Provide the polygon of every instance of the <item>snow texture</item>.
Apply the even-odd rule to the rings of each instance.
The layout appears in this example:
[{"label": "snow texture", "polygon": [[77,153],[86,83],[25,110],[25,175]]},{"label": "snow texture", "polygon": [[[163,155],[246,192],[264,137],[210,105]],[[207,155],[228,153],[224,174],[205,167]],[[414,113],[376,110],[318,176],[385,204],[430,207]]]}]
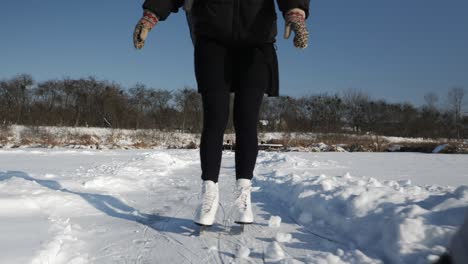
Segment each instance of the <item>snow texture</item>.
[{"label": "snow texture", "polygon": [[100,150],[53,150],[18,149],[0,151],[0,263],[234,263],[271,263],[275,261],[288,263],[427,263],[445,251],[453,234],[463,221],[468,201],[468,156],[401,153],[281,153],[259,151],[253,184],[258,191],[251,194],[256,223],[245,227],[244,233],[239,233],[231,215],[234,202],[235,177],[234,152],[224,151],[220,178],[220,209],[215,224],[201,236],[196,235],[198,228],[192,221],[195,209],[199,202],[201,188],[199,154],[198,150]]},{"label": "snow texture", "polygon": [[268,226],[272,228],[279,228],[281,224],[281,222],[282,220],[280,216],[271,216],[268,223]]},{"label": "snow texture", "polygon": [[239,247],[236,253],[236,258],[248,259],[247,258],[249,257],[250,253],[250,249],[247,247],[243,246],[239,246]]},{"label": "snow texture", "polygon": [[276,234],[275,239],[277,242],[284,243],[290,242],[292,238],[292,235],[288,233],[284,233],[280,232]]},{"label": "snow texture", "polygon": [[265,258],[269,261],[278,261],[284,258],[285,256],[285,254],[278,242],[274,241],[270,243],[269,243],[266,249],[265,256]]}]

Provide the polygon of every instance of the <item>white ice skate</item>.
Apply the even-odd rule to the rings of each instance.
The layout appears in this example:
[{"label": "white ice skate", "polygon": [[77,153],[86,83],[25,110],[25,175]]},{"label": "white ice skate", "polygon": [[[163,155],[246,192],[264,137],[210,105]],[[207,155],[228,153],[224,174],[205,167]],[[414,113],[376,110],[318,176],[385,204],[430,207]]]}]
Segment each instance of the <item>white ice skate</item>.
[{"label": "white ice skate", "polygon": [[248,224],[253,224],[254,220],[251,203],[251,180],[245,179],[237,179],[237,190],[236,194],[237,198],[235,202],[235,209],[236,213],[235,218],[235,223],[243,225]]},{"label": "white ice skate", "polygon": [[196,212],[194,222],[201,226],[209,226],[213,225],[218,207],[219,203],[219,197],[218,184],[212,181],[203,181],[202,192],[202,201]]}]

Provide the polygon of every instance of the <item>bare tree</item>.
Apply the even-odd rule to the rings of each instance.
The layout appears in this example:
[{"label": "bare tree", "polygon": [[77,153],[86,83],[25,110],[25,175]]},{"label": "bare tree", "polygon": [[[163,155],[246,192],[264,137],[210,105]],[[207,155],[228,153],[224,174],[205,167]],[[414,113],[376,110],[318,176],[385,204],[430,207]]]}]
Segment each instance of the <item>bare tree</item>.
[{"label": "bare tree", "polygon": [[34,82],[32,76],[25,74],[21,74],[11,79],[0,83],[0,94],[2,98],[3,103],[4,119],[9,119],[9,121],[18,124],[25,122],[25,117],[29,103],[30,95],[30,91]]},{"label": "bare tree", "polygon": [[174,98],[178,111],[182,115],[180,127],[183,132],[189,131],[190,132],[197,132],[201,131],[202,111],[202,103],[200,94],[194,89],[187,87],[183,88],[185,89],[180,90],[175,94]]},{"label": "bare tree", "polygon": [[351,88],[342,92],[342,99],[347,109],[346,114],[347,119],[350,124],[355,132],[360,132],[362,127],[364,124],[365,114],[365,110],[366,106],[370,100],[370,95],[367,93],[361,90]]},{"label": "bare tree", "polygon": [[141,125],[146,123],[144,119],[146,113],[150,111],[152,104],[151,98],[150,93],[151,95],[151,90],[149,89],[143,84],[138,83],[133,87],[129,89],[130,99],[130,105],[134,108],[136,115],[135,125],[135,129],[140,129]]},{"label": "bare tree", "polygon": [[461,125],[462,115],[462,111],[463,103],[465,92],[464,88],[460,87],[454,87],[449,90],[448,95],[448,99],[449,109],[453,115],[454,125],[455,126],[457,139],[460,139],[462,126]]},{"label": "bare tree", "polygon": [[[0,81],[0,124],[87,126],[123,128],[155,128],[172,130],[177,129],[189,132],[200,132],[202,123],[202,105],[201,98],[197,91],[188,87],[174,91],[169,91],[147,87],[141,84],[136,85],[128,89],[112,82],[91,77],[75,79],[48,80],[35,84],[31,76],[24,74]],[[373,100],[364,90],[350,89],[342,92],[341,96],[324,94],[295,97],[285,96],[264,98],[261,106],[260,119],[267,121],[261,131],[288,132],[298,131],[307,132],[343,132],[343,124],[348,124],[357,132],[370,132],[381,135],[419,137],[468,137],[468,117],[464,112],[465,89],[456,86],[447,93],[448,107],[442,109],[438,107],[439,99],[435,93],[428,93],[424,96],[425,104],[420,107],[415,107],[409,103],[389,103],[384,100]]]},{"label": "bare tree", "polygon": [[157,89],[151,91],[149,95],[151,99],[152,104],[151,111],[151,116],[154,122],[155,127],[160,129],[164,129],[171,128],[171,119],[172,119],[171,115],[172,109],[170,104],[173,97],[172,93],[170,91]]}]

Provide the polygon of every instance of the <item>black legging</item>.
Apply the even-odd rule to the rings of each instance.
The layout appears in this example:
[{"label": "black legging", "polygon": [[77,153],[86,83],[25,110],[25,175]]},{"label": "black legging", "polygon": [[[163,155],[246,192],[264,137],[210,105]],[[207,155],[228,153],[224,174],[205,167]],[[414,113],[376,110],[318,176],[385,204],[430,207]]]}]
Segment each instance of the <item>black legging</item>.
[{"label": "black legging", "polygon": [[195,47],[195,67],[197,80],[203,103],[203,128],[200,145],[200,154],[202,174],[202,179],[217,182],[219,174],[222,154],[223,138],[229,115],[230,89],[234,87],[235,94],[234,101],[233,118],[236,135],[235,162],[236,172],[236,178],[252,179],[258,152],[257,127],[259,119],[259,111],[266,87],[269,83],[269,69],[260,51],[254,47],[246,47],[240,48],[226,47],[221,44],[210,41],[197,40]]}]

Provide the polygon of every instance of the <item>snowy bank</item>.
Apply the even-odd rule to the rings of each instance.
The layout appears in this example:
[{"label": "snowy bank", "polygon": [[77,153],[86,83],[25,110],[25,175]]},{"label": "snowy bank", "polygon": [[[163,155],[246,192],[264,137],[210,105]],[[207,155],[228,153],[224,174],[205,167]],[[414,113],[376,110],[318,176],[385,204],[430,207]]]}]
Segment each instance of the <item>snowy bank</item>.
[{"label": "snowy bank", "polygon": [[[9,127],[0,127],[0,148],[8,149],[13,148],[55,148],[62,147],[74,149],[193,149],[199,148],[200,133],[184,133],[176,131],[163,131],[151,129],[140,129],[136,130],[124,129],[77,127],[50,127],[44,126],[34,127],[13,125]],[[271,132],[273,133],[259,133],[258,139],[259,143],[259,149],[264,150],[318,152],[408,152],[439,153],[468,153],[468,141],[452,141],[445,139],[400,138],[370,135],[362,135],[327,133]],[[235,140],[235,135],[227,132],[224,136],[225,149],[232,149],[236,147],[232,145]],[[446,147],[438,148],[442,145]]]},{"label": "snowy bank", "polygon": [[[262,153],[259,158],[259,175],[256,182],[264,190],[290,208],[290,212],[294,220],[305,226],[307,230],[341,247],[357,250],[375,261],[379,259],[386,263],[426,263],[436,255],[443,253],[457,227],[461,225],[468,205],[468,186],[452,187],[445,187],[434,185],[423,186],[411,184],[411,180],[399,181],[392,180],[380,181],[371,177],[356,177],[347,173],[343,175],[328,175],[311,173],[308,168],[316,167],[325,169],[332,164],[325,162],[316,164],[316,161],[274,153]],[[468,174],[465,181],[468,182]]]}]

